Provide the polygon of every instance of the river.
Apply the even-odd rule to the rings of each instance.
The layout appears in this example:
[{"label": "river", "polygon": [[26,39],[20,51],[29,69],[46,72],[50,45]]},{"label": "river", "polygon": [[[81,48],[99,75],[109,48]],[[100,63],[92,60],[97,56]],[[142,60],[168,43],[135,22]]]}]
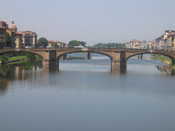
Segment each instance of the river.
[{"label": "river", "polygon": [[[50,72],[47,69],[43,69],[37,66],[27,69],[23,68],[23,66],[10,67],[10,71],[1,74],[0,81],[0,131],[175,131],[175,76],[157,70],[155,65],[161,63],[157,61],[130,59],[128,62],[126,74],[110,74],[110,60],[101,58],[95,57],[91,60],[84,60],[62,61],[60,65],[61,72],[55,71]],[[3,72],[6,69],[2,69]]]}]

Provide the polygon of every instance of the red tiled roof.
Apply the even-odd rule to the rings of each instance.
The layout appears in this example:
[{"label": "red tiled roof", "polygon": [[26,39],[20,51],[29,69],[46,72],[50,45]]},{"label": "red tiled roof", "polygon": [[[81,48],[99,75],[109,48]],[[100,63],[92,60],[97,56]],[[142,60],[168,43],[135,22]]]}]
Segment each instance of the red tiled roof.
[{"label": "red tiled roof", "polygon": [[8,28],[8,24],[4,21],[0,21],[0,28]]},{"label": "red tiled roof", "polygon": [[16,35],[22,35],[22,32],[16,32]]},{"label": "red tiled roof", "polygon": [[50,43],[57,43],[57,41],[51,40],[47,41]]}]

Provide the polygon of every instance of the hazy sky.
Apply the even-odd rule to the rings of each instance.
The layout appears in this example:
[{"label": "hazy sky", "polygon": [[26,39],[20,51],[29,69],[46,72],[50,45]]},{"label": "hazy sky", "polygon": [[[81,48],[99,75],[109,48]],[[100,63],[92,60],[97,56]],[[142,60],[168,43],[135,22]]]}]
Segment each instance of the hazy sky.
[{"label": "hazy sky", "polygon": [[20,30],[31,30],[37,32],[39,36],[43,36],[49,39],[54,40],[61,40],[67,42],[72,39],[83,40],[91,44],[99,42],[124,42],[133,39],[146,40],[150,40],[154,39],[162,34],[164,30],[171,29],[175,29],[175,0],[1,0],[0,9],[0,20],[4,20],[9,21],[14,20]]}]

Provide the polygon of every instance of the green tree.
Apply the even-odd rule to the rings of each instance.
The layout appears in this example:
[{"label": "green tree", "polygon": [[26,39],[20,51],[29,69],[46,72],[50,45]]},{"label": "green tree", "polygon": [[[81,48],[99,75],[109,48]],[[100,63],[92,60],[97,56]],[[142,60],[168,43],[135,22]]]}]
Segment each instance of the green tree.
[{"label": "green tree", "polygon": [[14,40],[12,36],[10,36],[6,31],[4,39],[5,37],[4,41],[5,39],[5,46],[8,47],[14,47]]},{"label": "green tree", "polygon": [[70,47],[81,46],[86,47],[87,43],[83,41],[73,40],[72,40],[68,43],[68,47]]},{"label": "green tree", "polygon": [[95,48],[126,48],[125,44],[121,43],[99,43],[93,46]]},{"label": "green tree", "polygon": [[80,45],[83,45],[81,46],[86,47],[87,45],[87,43],[83,41],[80,41]]},{"label": "green tree", "polygon": [[5,43],[4,39],[1,39],[0,42],[0,48],[3,48],[5,45]]},{"label": "green tree", "polygon": [[8,61],[8,57],[4,56],[0,56],[0,60],[3,64],[4,63]]},{"label": "green tree", "polygon": [[44,48],[48,46],[48,40],[46,38],[42,37],[40,38],[39,38],[37,46],[39,47],[43,47]]},{"label": "green tree", "polygon": [[2,38],[3,37],[0,41],[0,48],[7,47],[15,47],[15,37],[8,35],[10,34],[6,32],[2,34]]},{"label": "green tree", "polygon": [[68,43],[68,47],[71,47],[80,46],[80,41],[76,40],[72,40]]}]

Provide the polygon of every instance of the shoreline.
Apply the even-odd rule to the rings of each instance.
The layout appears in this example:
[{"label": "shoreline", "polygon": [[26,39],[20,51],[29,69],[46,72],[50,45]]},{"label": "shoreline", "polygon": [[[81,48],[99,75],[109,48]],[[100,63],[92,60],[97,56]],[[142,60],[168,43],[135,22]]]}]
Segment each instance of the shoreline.
[{"label": "shoreline", "polygon": [[36,61],[40,61],[41,59],[39,57],[35,56],[21,55],[23,56],[6,57],[8,56],[0,56],[0,65],[11,64],[18,64],[33,60],[34,58]]}]

